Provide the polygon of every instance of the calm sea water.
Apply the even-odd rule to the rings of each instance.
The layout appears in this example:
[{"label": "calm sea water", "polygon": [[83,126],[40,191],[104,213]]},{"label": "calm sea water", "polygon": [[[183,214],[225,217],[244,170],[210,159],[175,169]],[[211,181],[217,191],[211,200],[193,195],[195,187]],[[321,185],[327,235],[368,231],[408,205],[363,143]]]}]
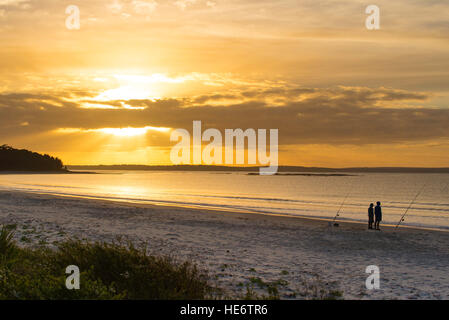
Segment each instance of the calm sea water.
[{"label": "calm sea water", "polygon": [[396,224],[418,192],[425,187],[408,212],[403,223],[406,225],[444,229],[449,230],[449,174],[361,174],[354,176],[328,177],[318,176],[261,176],[242,173],[203,172],[97,171],[101,174],[77,174],[69,175],[47,174],[14,174],[0,175],[0,189],[25,191],[87,197],[143,203],[150,203],[250,211],[256,213],[270,213],[333,219],[341,204],[340,220],[367,221],[367,209],[370,202],[382,201],[384,222],[388,224]]}]

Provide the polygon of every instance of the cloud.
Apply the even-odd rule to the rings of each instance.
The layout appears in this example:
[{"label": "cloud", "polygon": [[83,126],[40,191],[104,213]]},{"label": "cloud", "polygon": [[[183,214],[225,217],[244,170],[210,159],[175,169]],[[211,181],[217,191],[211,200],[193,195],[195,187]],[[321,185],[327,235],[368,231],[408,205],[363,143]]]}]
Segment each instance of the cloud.
[{"label": "cloud", "polygon": [[151,13],[155,11],[158,5],[158,3],[156,1],[152,0],[148,0],[144,1],[140,0],[133,0],[132,3],[135,12],[139,14],[142,14],[146,15]]},{"label": "cloud", "polygon": [[[186,98],[152,100],[102,101],[97,103],[109,103],[116,107],[112,109],[97,108],[93,109],[80,108],[85,101],[72,101],[52,95],[14,94],[0,94],[0,134],[5,142],[9,138],[27,134],[47,132],[63,128],[78,128],[87,132],[104,128],[149,127],[183,128],[191,130],[193,120],[202,120],[204,128],[211,127],[221,130],[228,128],[279,128],[280,145],[307,144],[350,144],[354,145],[385,144],[449,139],[449,109],[414,106],[410,101],[426,102],[432,96],[424,93],[382,88],[338,87],[334,88],[303,88],[260,90],[231,94],[219,94]],[[137,109],[128,109],[121,107],[124,103]],[[275,106],[269,102],[274,100],[281,101]],[[224,99],[228,104],[220,103]],[[95,100],[86,100],[94,104]],[[158,143],[165,143],[159,138]],[[171,144],[167,139],[165,145]]]},{"label": "cloud", "polygon": [[0,6],[6,6],[10,5],[17,6],[23,3],[29,2],[31,0],[0,0]]},{"label": "cloud", "polygon": [[179,9],[184,10],[189,6],[194,4],[198,1],[196,0],[178,0],[173,3],[179,8]]},{"label": "cloud", "polygon": [[132,0],[126,1],[118,0],[114,0],[113,2],[108,4],[107,7],[112,13],[119,14],[124,18],[127,18],[131,16],[128,12],[121,12],[126,8],[132,10],[136,13],[140,15],[148,15],[154,12],[158,6],[158,2],[154,0]]},{"label": "cloud", "polygon": [[107,7],[111,12],[115,13],[119,13],[121,12],[123,8],[123,4],[118,0],[114,0],[113,2],[107,5]]}]

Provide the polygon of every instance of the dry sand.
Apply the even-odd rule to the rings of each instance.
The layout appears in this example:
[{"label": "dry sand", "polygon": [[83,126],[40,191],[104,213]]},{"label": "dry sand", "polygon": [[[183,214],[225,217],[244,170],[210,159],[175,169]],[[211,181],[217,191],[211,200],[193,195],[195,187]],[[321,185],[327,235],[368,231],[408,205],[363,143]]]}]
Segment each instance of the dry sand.
[{"label": "dry sand", "polygon": [[[365,225],[341,222],[339,227],[330,228],[328,222],[299,218],[241,213],[223,212],[186,208],[134,204],[6,191],[0,191],[0,224],[17,224],[16,238],[22,246],[51,245],[56,241],[76,237],[92,240],[111,241],[118,236],[124,236],[136,243],[147,243],[152,251],[171,254],[183,259],[191,258],[216,277],[217,284],[225,289],[225,294],[233,297],[244,294],[253,277],[253,287],[260,294],[266,294],[266,288],[259,288],[260,281],[254,280],[258,278],[265,282],[277,282],[281,298],[304,298],[304,282],[314,285],[325,287],[328,291],[337,290],[343,292],[344,299],[449,299],[449,232],[404,228],[396,229],[385,227],[380,231],[367,230]],[[369,265],[377,265],[380,269],[380,289],[370,291],[365,288],[365,268]]]}]

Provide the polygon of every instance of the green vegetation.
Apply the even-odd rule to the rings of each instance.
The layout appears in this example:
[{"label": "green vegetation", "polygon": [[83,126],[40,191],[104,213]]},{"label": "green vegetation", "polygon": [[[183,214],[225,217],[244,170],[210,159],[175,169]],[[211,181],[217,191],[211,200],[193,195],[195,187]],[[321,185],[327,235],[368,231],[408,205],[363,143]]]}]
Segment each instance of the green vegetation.
[{"label": "green vegetation", "polygon": [[250,283],[247,287],[247,291],[244,299],[252,299],[258,296],[254,292],[254,286],[256,285],[258,288],[266,290],[268,295],[264,295],[259,298],[274,300],[280,299],[279,294],[279,287],[284,287],[289,284],[286,280],[280,279],[276,281],[270,282],[264,282],[261,278],[257,277],[252,277],[249,279]]},{"label": "green vegetation", "polygon": [[[71,240],[59,244],[55,250],[43,247],[33,249],[19,248],[13,240],[13,230],[3,227],[0,232],[0,299],[201,299],[210,298],[213,291],[206,274],[198,270],[191,261],[179,262],[172,258],[168,257],[148,255],[145,248],[136,248],[132,244],[114,243],[93,243],[77,240]],[[66,277],[65,270],[68,265],[77,265],[81,271],[80,278],[81,285],[79,290],[68,290],[65,285]]]},{"label": "green vegetation", "polygon": [[[283,297],[306,299],[341,299],[343,294],[317,277],[313,279],[304,278],[298,283],[291,283],[281,278],[274,281],[266,281],[259,277],[253,276],[246,281],[240,282],[236,285],[242,292],[230,297],[221,289],[210,284],[214,278],[199,270],[195,264],[190,261],[179,261],[171,257],[150,255],[145,247],[136,247],[130,242],[124,242],[119,239],[115,243],[91,242],[84,240],[69,240],[54,243],[55,249],[49,248],[45,239],[36,236],[34,241],[25,236],[19,237],[22,245],[39,242],[31,248],[20,248],[13,239],[18,225],[5,225],[0,230],[0,300],[7,299],[178,299],[215,299],[219,298],[230,299],[279,299]],[[68,276],[65,272],[68,265],[78,266],[80,271],[80,290],[68,290],[65,284]],[[230,265],[222,264],[221,270],[229,269]],[[287,276],[288,272],[282,270],[281,275]],[[20,230],[29,230],[28,226],[23,226]],[[250,268],[250,272],[255,274],[256,269]],[[294,284],[294,292],[290,286]]]},{"label": "green vegetation", "polygon": [[6,145],[0,145],[0,171],[66,171],[61,160],[57,158],[50,156],[46,154],[42,155],[38,153],[22,149],[23,150],[15,149]]},{"label": "green vegetation", "polygon": [[[261,299],[266,300],[275,300],[280,299],[280,289],[282,288],[285,296],[289,298],[311,299],[316,300],[335,300],[343,298],[343,292],[339,290],[333,289],[329,286],[329,284],[322,281],[317,277],[313,279],[302,279],[299,284],[301,285],[294,291],[286,294],[286,290],[289,282],[283,279],[279,279],[274,281],[265,281],[259,277],[250,277],[249,281],[246,285],[246,293],[240,298],[247,300],[257,300]],[[243,284],[239,283],[239,287],[243,286]],[[260,289],[264,292],[260,295]]]},{"label": "green vegetation", "polygon": [[12,231],[16,228],[10,228],[7,226],[3,226],[1,230],[0,231],[0,254],[1,262],[3,262],[3,260],[7,260],[8,258],[13,256],[14,252],[16,251],[16,247],[13,241],[14,231]]}]

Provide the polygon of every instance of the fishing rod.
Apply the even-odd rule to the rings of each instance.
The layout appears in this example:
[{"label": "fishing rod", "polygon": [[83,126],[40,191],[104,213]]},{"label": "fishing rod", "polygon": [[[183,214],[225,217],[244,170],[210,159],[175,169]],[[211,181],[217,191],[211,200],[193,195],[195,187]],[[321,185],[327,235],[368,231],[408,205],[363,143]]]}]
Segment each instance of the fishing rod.
[{"label": "fishing rod", "polygon": [[335,223],[335,221],[340,214],[340,212],[344,205],[346,200],[348,197],[350,193],[351,192],[348,192],[345,197],[333,220],[333,222],[332,220],[334,226],[338,226],[338,223]]},{"label": "fishing rod", "polygon": [[396,226],[397,229],[401,223],[402,222],[404,221],[404,218],[407,213],[414,203],[418,197],[422,192],[424,189],[426,185],[424,184],[423,186],[415,196],[404,213]]}]

